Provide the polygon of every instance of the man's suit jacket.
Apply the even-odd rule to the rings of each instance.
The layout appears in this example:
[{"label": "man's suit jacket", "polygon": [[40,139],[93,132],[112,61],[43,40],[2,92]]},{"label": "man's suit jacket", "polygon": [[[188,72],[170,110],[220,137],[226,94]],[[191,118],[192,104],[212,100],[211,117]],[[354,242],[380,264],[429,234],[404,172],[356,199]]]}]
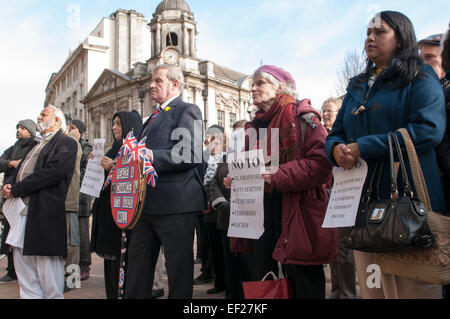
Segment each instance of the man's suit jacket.
[{"label": "man's suit jacket", "polygon": [[[176,214],[197,212],[206,209],[206,196],[203,189],[199,168],[202,162],[202,144],[203,140],[202,117],[198,106],[183,102],[180,96],[169,104],[170,110],[160,113],[151,123],[145,135],[147,136],[146,145],[153,153],[153,165],[158,175],[158,179],[155,188],[148,186],[143,214]],[[144,123],[139,134],[139,138],[147,127],[150,119]]]},{"label": "man's suit jacket", "polygon": [[41,151],[32,174],[20,182],[16,183],[16,177],[23,162],[19,166],[4,184],[12,184],[11,192],[16,197],[30,197],[25,232],[23,254],[30,256],[67,256],[67,248],[66,219],[65,200],[75,166],[77,151],[77,142],[71,138],[58,131]]}]

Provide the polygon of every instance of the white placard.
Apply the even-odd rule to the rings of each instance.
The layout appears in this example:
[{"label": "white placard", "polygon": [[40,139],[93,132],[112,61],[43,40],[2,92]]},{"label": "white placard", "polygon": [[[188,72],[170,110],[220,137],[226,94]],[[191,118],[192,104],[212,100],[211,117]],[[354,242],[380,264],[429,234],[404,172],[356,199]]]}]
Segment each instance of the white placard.
[{"label": "white placard", "polygon": [[7,199],[4,203],[2,209],[5,216],[9,223],[11,227],[15,224],[19,217],[22,212],[26,206],[22,199],[20,198],[10,198],[12,199]]},{"label": "white placard", "polygon": [[329,228],[350,227],[355,225],[356,216],[361,197],[362,190],[367,176],[368,168],[367,164],[364,160],[360,158],[354,168],[348,170],[338,167],[333,167],[333,172],[334,182],[323,225],[321,226],[324,228]]},{"label": "white placard", "polygon": [[231,187],[230,210],[230,220],[228,232],[228,237],[255,239],[259,239],[264,232],[264,208],[263,204],[264,196],[264,180],[260,174],[264,169],[264,161],[262,149],[248,152],[236,154],[229,154],[228,159],[229,173],[233,179]]},{"label": "white placard", "polygon": [[229,143],[227,151],[229,153],[237,153],[241,152],[244,148],[245,140],[245,130],[246,129],[242,128],[232,132],[230,136]]},{"label": "white placard", "polygon": [[93,145],[93,151],[92,153],[94,157],[93,159],[89,159],[84,176],[80,190],[80,192],[94,197],[98,198],[104,183],[105,177],[104,169],[101,165],[101,160],[104,155],[104,149],[105,139],[95,139]]},{"label": "white placard", "polygon": [[11,199],[7,199],[4,204],[2,209],[5,216],[8,221],[10,229],[5,243],[13,247],[23,248],[24,237],[26,221],[26,206],[21,198],[13,198]]}]

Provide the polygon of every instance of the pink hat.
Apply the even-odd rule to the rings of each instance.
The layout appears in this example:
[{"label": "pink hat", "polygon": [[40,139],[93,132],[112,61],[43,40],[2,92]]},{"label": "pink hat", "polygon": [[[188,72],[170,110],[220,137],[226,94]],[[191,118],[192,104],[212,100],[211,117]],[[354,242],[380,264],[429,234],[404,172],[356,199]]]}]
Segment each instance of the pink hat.
[{"label": "pink hat", "polygon": [[289,83],[293,85],[294,89],[296,88],[296,84],[295,81],[290,74],[290,73],[281,68],[271,65],[263,65],[255,71],[255,74],[262,72],[264,72],[270,74],[276,78],[278,80],[283,83]]}]

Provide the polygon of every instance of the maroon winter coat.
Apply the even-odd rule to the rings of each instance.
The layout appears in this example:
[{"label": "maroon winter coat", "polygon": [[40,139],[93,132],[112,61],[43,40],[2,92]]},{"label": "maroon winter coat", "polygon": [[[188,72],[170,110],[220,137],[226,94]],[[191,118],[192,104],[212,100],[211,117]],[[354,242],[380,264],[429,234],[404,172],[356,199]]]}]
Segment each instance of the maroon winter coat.
[{"label": "maroon winter coat", "polygon": [[328,195],[326,191],[326,183],[331,179],[332,169],[326,156],[324,148],[327,135],[327,131],[320,122],[320,114],[311,107],[310,101],[307,99],[300,102],[297,109],[298,120],[303,115],[310,113],[317,114],[306,121],[300,120],[298,126],[307,125],[303,133],[299,126],[299,147],[297,149],[297,160],[291,161],[281,165],[276,173],[272,175],[272,186],[282,192],[282,232],[273,254],[273,258],[284,264],[313,265],[319,265],[329,263],[335,260],[337,255],[337,234],[336,229],[325,229],[321,227],[323,223],[328,202]]}]

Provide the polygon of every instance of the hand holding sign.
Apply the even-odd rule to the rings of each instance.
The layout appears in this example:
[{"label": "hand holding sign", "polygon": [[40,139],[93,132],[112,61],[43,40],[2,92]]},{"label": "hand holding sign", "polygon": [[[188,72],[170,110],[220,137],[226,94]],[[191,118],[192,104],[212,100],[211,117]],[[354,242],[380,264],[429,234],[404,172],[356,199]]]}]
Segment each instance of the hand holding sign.
[{"label": "hand holding sign", "polygon": [[333,172],[334,182],[326,213],[325,219],[322,227],[326,228],[349,227],[354,225],[363,187],[367,176],[368,168],[367,164],[364,160],[360,158],[352,169],[348,170],[340,167],[334,167]]},{"label": "hand holding sign", "polygon": [[224,179],[224,185],[228,185],[232,176],[230,207],[230,224],[227,236],[231,237],[255,239],[259,239],[264,232],[264,208],[263,204],[264,192],[264,181],[260,173],[264,170],[264,162],[262,150],[258,150],[242,153],[229,155],[230,162],[229,167],[230,176]]}]

